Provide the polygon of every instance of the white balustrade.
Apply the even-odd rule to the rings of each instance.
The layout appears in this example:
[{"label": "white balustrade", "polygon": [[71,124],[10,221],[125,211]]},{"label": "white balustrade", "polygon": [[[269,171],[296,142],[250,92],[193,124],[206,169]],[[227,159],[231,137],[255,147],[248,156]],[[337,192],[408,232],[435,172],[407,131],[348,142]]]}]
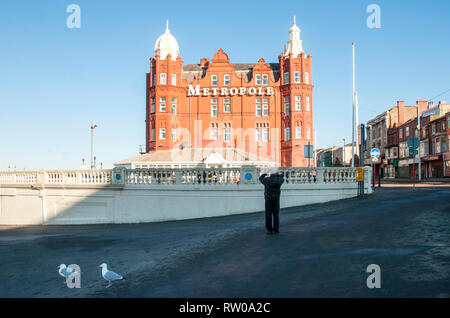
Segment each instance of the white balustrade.
[{"label": "white balustrade", "polygon": [[[237,185],[241,183],[241,168],[237,167],[231,168],[200,168],[160,168],[124,169],[123,176],[125,185],[158,185],[162,186],[179,185],[198,185],[205,186],[228,185]],[[39,183],[51,185],[107,185],[113,183],[112,177],[115,170],[43,170],[39,171],[26,171],[0,172],[0,184],[29,184],[31,185]],[[356,182],[356,168],[338,167],[280,167],[279,170],[284,176],[286,184],[331,184],[352,183]],[[250,184],[258,183],[258,179],[261,174],[260,168],[250,166],[251,178]]]},{"label": "white balustrade", "polygon": [[240,178],[240,168],[150,168],[146,169],[130,169],[126,170],[126,179],[125,184],[148,184],[169,185],[174,184],[181,185],[185,184],[196,185],[212,185],[235,184],[239,184]]},{"label": "white balustrade", "polygon": [[32,184],[36,183],[37,179],[37,176],[38,172],[36,171],[14,171],[12,172],[0,172],[0,184]]},{"label": "white balustrade", "polygon": [[32,185],[38,183],[54,185],[59,185],[63,184],[72,185],[94,185],[111,184],[111,174],[112,170],[49,170],[51,171],[41,170],[42,171],[18,172],[0,172],[0,184],[28,184]]}]

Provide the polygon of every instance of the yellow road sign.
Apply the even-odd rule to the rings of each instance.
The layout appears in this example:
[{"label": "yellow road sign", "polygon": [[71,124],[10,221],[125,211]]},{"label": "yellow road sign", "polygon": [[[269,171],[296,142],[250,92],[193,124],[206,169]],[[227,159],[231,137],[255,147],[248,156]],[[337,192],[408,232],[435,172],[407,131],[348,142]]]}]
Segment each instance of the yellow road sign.
[{"label": "yellow road sign", "polygon": [[357,167],[357,171],[356,180],[358,182],[363,182],[364,180],[364,167]]}]

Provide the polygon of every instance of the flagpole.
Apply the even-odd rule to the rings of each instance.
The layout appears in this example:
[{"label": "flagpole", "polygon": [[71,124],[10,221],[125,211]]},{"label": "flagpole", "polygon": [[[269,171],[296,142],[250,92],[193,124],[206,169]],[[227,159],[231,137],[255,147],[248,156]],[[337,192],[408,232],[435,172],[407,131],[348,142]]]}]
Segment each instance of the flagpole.
[{"label": "flagpole", "polygon": [[351,167],[354,168],[354,164],[355,144],[355,52],[354,43],[352,43],[352,47],[353,65],[353,80],[352,99],[352,152]]}]

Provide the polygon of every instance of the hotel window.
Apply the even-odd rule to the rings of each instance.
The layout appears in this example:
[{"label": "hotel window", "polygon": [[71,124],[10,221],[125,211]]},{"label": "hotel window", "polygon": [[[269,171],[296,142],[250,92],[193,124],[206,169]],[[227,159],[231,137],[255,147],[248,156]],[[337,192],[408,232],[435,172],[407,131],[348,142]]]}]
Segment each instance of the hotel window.
[{"label": "hotel window", "polygon": [[231,130],[231,124],[225,124],[224,135],[224,141],[226,142],[230,142],[231,140],[232,131]]},{"label": "hotel window", "polygon": [[213,86],[217,86],[218,82],[217,84],[217,75],[212,75],[211,78],[211,85]]},{"label": "hotel window", "polygon": [[306,98],[306,111],[310,111],[310,98],[308,95]]},{"label": "hotel window", "polygon": [[435,134],[436,131],[436,127],[434,122],[432,125],[432,134]]},{"label": "hotel window", "polygon": [[309,84],[309,73],[307,72],[305,72],[305,83],[308,84]]},{"label": "hotel window", "polygon": [[217,101],[219,100],[215,99],[211,99],[211,117],[217,117],[218,115],[218,108]]},{"label": "hotel window", "polygon": [[447,124],[449,130],[450,128],[450,117],[447,118],[448,126]]},{"label": "hotel window", "polygon": [[156,132],[155,134],[155,128],[153,128],[152,131],[152,137],[151,137],[154,142],[156,135],[155,137]]},{"label": "hotel window", "polygon": [[268,116],[269,114],[269,109],[268,100],[269,99],[265,98],[263,100],[263,116]]},{"label": "hotel window", "polygon": [[255,138],[257,142],[258,142],[262,141],[262,129],[260,128],[256,128],[255,131]]},{"label": "hotel window", "polygon": [[285,114],[287,116],[289,116],[290,112],[290,109],[289,96],[287,96],[284,98]]},{"label": "hotel window", "polygon": [[166,132],[165,128],[160,128],[160,134],[159,138],[161,139],[165,139],[166,137]]},{"label": "hotel window", "polygon": [[172,115],[176,115],[177,113],[177,98],[172,98]]},{"label": "hotel window", "polygon": [[224,77],[224,85],[226,86],[230,85],[230,76],[229,74],[225,74]]},{"label": "hotel window", "polygon": [[261,76],[260,74],[256,74],[255,77],[255,84],[257,85],[261,85]]},{"label": "hotel window", "polygon": [[261,98],[257,98],[256,101],[255,108],[256,116],[261,116],[262,114],[261,102]]},{"label": "hotel window", "polygon": [[213,123],[211,124],[210,133],[210,138],[214,140],[217,140],[218,138],[218,125],[217,123]]},{"label": "hotel window", "polygon": [[301,96],[295,96],[295,109],[296,111],[300,111],[301,109]]},{"label": "hotel window", "polygon": [[307,127],[307,134],[306,138],[309,139],[311,138],[311,131],[310,127]]},{"label": "hotel window", "polygon": [[171,77],[171,82],[172,86],[176,86],[177,84],[177,78],[176,74],[172,74]]},{"label": "hotel window", "polygon": [[225,98],[223,101],[223,112],[226,113],[230,113],[231,111],[231,99],[229,98]]},{"label": "hotel window", "polygon": [[175,141],[177,140],[177,130],[176,129],[172,129],[172,140]]},{"label": "hotel window", "polygon": [[406,127],[405,130],[405,134],[407,138],[409,135],[409,127]]},{"label": "hotel window", "polygon": [[302,82],[300,80],[300,73],[299,71],[295,71],[294,74],[294,83],[298,83]]},{"label": "hotel window", "polygon": [[285,72],[284,75],[284,84],[289,84],[289,72]]},{"label": "hotel window", "polygon": [[267,142],[269,139],[269,128],[263,128],[263,134],[262,139],[263,137],[263,142]]},{"label": "hotel window", "polygon": [[161,73],[160,76],[160,85],[165,85],[167,80],[167,74],[165,73]]},{"label": "hotel window", "polygon": [[269,79],[268,74],[263,74],[262,77],[262,84],[264,85],[268,85],[269,81]]},{"label": "hotel window", "polygon": [[403,130],[404,129],[400,128],[399,133],[399,138],[402,139],[403,137]]},{"label": "hotel window", "polygon": [[155,98],[152,98],[152,107],[151,112],[154,113],[155,113],[155,108],[156,110],[155,103]]},{"label": "hotel window", "polygon": [[289,141],[290,139],[290,128],[285,128],[285,141]]},{"label": "hotel window", "polygon": [[166,97],[160,97],[160,112],[166,112]]},{"label": "hotel window", "polygon": [[152,83],[153,81],[153,86],[156,86],[156,74],[153,74],[153,80]]},{"label": "hotel window", "polygon": [[258,123],[256,125],[255,133],[255,137],[256,141],[261,142],[261,141],[266,142],[269,140],[269,128],[265,128],[268,127],[268,124],[264,124]]},{"label": "hotel window", "polygon": [[302,128],[301,126],[297,126],[295,129],[295,138],[297,139],[301,139],[302,137]]}]

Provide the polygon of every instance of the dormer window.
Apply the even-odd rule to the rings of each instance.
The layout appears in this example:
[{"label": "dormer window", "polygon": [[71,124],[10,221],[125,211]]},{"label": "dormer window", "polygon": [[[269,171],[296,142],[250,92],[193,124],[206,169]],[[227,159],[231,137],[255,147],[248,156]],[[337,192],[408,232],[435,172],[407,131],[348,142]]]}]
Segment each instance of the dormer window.
[{"label": "dormer window", "polygon": [[308,84],[309,84],[309,73],[307,72],[305,72],[305,83]]},{"label": "dormer window", "polygon": [[256,74],[255,77],[255,84],[257,85],[261,85],[261,76],[260,74]]},{"label": "dormer window", "polygon": [[268,85],[269,81],[269,79],[268,74],[263,74],[262,78],[263,80],[263,85]]}]

